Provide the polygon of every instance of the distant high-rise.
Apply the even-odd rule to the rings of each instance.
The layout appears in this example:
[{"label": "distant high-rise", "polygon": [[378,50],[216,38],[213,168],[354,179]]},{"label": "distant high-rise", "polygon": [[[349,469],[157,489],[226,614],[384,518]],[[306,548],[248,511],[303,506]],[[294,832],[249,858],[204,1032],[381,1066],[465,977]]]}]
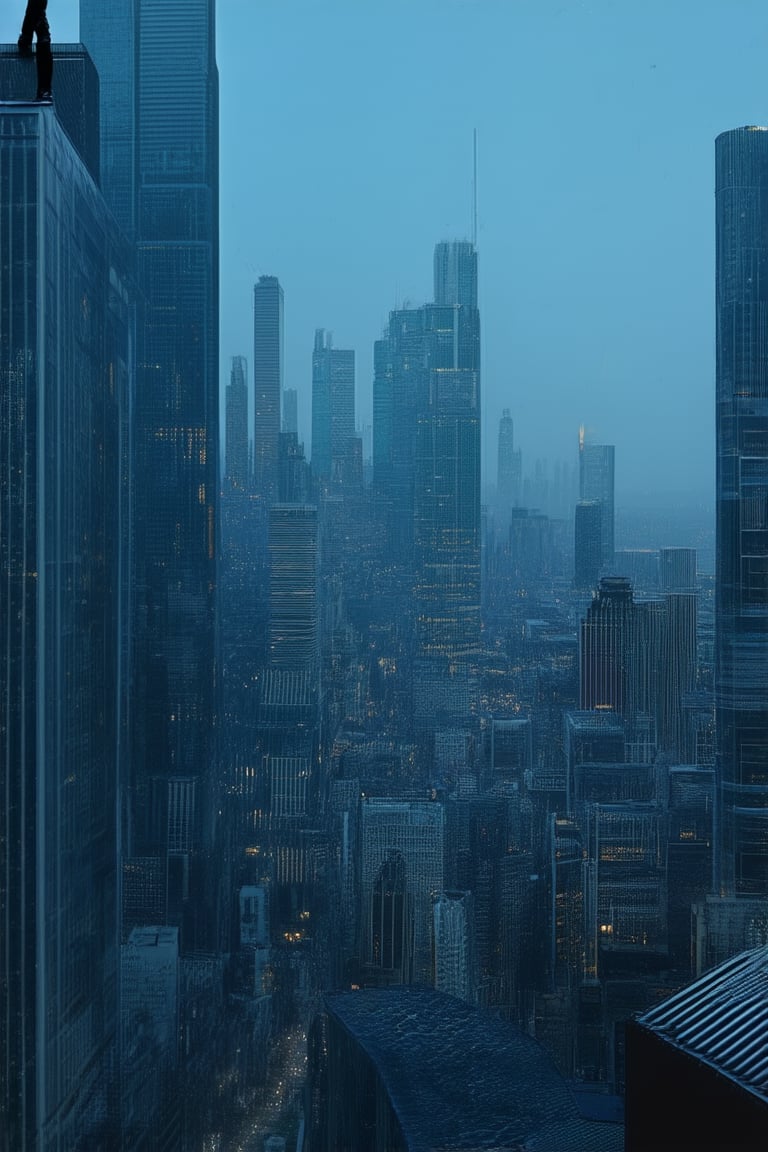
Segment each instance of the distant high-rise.
[{"label": "distant high-rise", "polygon": [[696,549],[687,547],[666,547],[659,550],[659,583],[662,591],[672,593],[692,593],[696,591],[697,581],[697,558]]},{"label": "distant high-rise", "polygon": [[611,709],[623,716],[628,709],[630,700],[630,664],[633,624],[633,604],[632,587],[627,579],[619,577],[604,577],[581,625],[580,638],[580,710]]},{"label": "distant high-rise", "polygon": [[327,481],[343,477],[355,451],[355,351],[334,348],[331,333],[316,329],[312,363],[312,434],[311,465],[314,479]]},{"label": "distant high-rise", "polygon": [[476,651],[479,645],[480,609],[480,323],[477,305],[477,257],[471,243],[438,243],[435,252],[435,305],[426,309],[428,385],[417,413],[414,498],[417,634],[419,655],[456,659]]},{"label": "distant high-rise", "polygon": [[715,878],[716,892],[725,897],[768,897],[768,360],[764,350],[768,341],[768,229],[765,194],[768,183],[768,128],[747,126],[722,133],[716,140],[716,539],[715,702],[717,742],[717,820]]},{"label": "distant high-rise", "polygon": [[243,356],[234,356],[232,362],[230,381],[226,388],[225,479],[232,488],[245,490],[248,483],[248,409],[247,362]]},{"label": "distant high-rise", "polygon": [[615,545],[614,538],[614,471],[615,451],[614,446],[588,443],[582,426],[579,433],[579,497],[581,501],[599,501],[602,508],[602,524],[601,528],[602,546],[602,563],[610,566],[613,562]]},{"label": "distant high-rise", "polygon": [[318,655],[318,527],[316,507],[309,505],[276,504],[270,509],[269,524],[270,584],[269,597],[269,662],[272,667],[300,672],[316,670]]},{"label": "distant high-rise", "polygon": [[282,421],[281,428],[282,432],[293,435],[298,437],[298,398],[296,389],[284,389],[283,394]]},{"label": "distant high-rise", "polygon": [[[4,104],[0,117],[0,233],[12,243],[0,267],[0,600],[0,964],[0,1148],[5,1152],[116,1146],[113,1078],[118,1035],[118,797],[126,732],[122,713],[129,689],[124,652],[128,582],[126,469],[132,353],[132,301],[127,247],[95,182],[52,107]],[[82,71],[96,105],[97,79],[89,59],[80,52]]]},{"label": "distant high-rise", "polygon": [[444,241],[436,244],[434,252],[434,302],[439,305],[451,305],[477,308],[478,304],[477,250],[471,241]]},{"label": "distant high-rise", "polygon": [[254,483],[256,493],[269,503],[277,500],[280,421],[284,355],[283,342],[283,320],[284,304],[283,289],[275,276],[261,276],[254,289],[254,347],[253,370],[254,418],[253,450],[254,454]]},{"label": "distant high-rise", "polygon": [[[113,0],[108,4],[95,0],[79,0],[80,37],[95,65],[99,76],[100,122],[101,185],[104,196],[126,237],[131,241],[136,240],[139,196],[138,165],[138,94],[139,80],[138,57],[140,0]],[[60,71],[55,65],[57,86]]]},{"label": "distant high-rise", "polygon": [[504,409],[499,423],[497,469],[497,497],[501,507],[508,508],[519,503],[522,478],[522,464],[521,451],[514,448],[514,425],[509,409]]},{"label": "distant high-rise", "polygon": [[398,983],[432,983],[433,894],[440,892],[444,886],[445,816],[443,804],[378,798],[362,798],[360,810],[360,870],[361,928],[360,957],[371,973],[377,969],[389,974],[388,981]]},{"label": "distant high-rise", "polygon": [[601,566],[603,546],[602,529],[603,505],[599,500],[580,500],[575,507],[574,544],[574,587],[583,590],[596,589]]}]

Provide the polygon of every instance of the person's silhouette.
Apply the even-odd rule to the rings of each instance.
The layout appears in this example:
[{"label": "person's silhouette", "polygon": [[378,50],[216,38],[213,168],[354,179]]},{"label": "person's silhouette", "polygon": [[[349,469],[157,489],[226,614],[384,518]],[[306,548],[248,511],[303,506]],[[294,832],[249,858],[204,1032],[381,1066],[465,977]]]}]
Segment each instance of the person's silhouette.
[{"label": "person's silhouette", "polygon": [[19,54],[31,57],[33,36],[36,42],[35,54],[37,74],[37,89],[36,100],[48,102],[52,99],[52,83],[53,63],[50,30],[46,12],[47,8],[47,0],[28,0],[18,41]]}]

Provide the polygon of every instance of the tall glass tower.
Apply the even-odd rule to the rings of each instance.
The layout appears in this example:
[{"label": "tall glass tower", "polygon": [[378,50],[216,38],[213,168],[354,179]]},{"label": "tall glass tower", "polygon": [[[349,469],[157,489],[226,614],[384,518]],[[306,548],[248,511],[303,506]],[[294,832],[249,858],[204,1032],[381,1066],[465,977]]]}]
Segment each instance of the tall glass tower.
[{"label": "tall glass tower", "polygon": [[594,444],[587,441],[583,427],[579,430],[579,501],[598,501],[601,506],[601,558],[604,565],[612,565],[615,547],[614,536],[615,517],[614,512],[614,495],[615,449],[613,445]]},{"label": "tall glass tower", "polygon": [[254,477],[256,494],[270,504],[278,498],[279,447],[281,402],[283,387],[283,316],[284,310],[283,289],[275,276],[261,276],[254,289],[254,348],[253,371],[254,409]]},{"label": "tall glass tower", "polygon": [[768,897],[768,356],[768,128],[744,127],[722,133],[716,139],[716,560],[715,677],[717,780],[715,884],[721,896]]},{"label": "tall glass tower", "polygon": [[312,438],[311,461],[314,478],[328,480],[343,474],[345,462],[350,459],[355,433],[355,351],[333,348],[331,333],[318,329],[315,334],[312,362]]},{"label": "tall glass tower", "polygon": [[417,641],[420,656],[438,656],[453,660],[477,653],[480,637],[480,324],[477,303],[477,261],[474,246],[467,242],[446,242],[435,245],[435,305],[426,307],[426,363],[428,367],[427,393],[418,398],[421,406],[417,414],[414,495],[414,535],[416,574]]},{"label": "tall glass tower", "polygon": [[143,306],[139,319],[134,442],[134,625],[133,776],[131,793],[130,850],[149,855],[167,851],[168,802],[173,778],[202,781],[209,766],[214,722],[214,616],[218,455],[218,77],[215,58],[215,0],[81,0],[81,34],[100,71],[104,167],[109,169],[105,190],[114,209],[136,243],[136,274]]},{"label": "tall glass tower", "polygon": [[0,1149],[37,1151],[114,1146],[114,1065],[118,1028],[118,797],[124,729],[125,544],[125,433],[132,362],[128,254],[101,193],[52,108],[5,104],[0,115],[0,226],[5,253],[0,276],[0,734]]}]

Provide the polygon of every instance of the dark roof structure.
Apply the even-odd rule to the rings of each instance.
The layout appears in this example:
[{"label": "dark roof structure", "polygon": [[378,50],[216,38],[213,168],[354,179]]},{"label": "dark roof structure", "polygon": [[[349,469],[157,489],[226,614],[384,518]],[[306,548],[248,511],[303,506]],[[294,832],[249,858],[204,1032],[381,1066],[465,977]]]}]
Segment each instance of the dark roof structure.
[{"label": "dark roof structure", "polygon": [[410,1152],[433,1152],[438,1149],[504,1152],[621,1152],[624,1146],[623,1124],[589,1119],[579,1110],[578,1100],[541,1045],[507,1020],[430,988],[400,987],[333,994],[325,997],[326,1012],[368,1056],[389,1099]]},{"label": "dark roof structure", "polygon": [[705,1062],[746,1089],[768,1102],[768,946],[762,946],[738,954],[637,1018],[638,1024],[650,1030],[687,1054]]}]

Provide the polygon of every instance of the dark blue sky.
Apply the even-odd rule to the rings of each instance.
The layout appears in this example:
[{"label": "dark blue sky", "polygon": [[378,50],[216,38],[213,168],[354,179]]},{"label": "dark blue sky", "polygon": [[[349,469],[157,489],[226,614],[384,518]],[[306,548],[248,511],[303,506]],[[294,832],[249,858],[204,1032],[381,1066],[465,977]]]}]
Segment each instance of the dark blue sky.
[{"label": "dark blue sky", "polygon": [[[393,306],[430,299],[433,243],[472,233],[472,133],[477,130],[480,286],[483,332],[483,420],[487,479],[493,481],[498,418],[509,406],[527,471],[538,456],[575,462],[579,423],[616,448],[617,499],[645,492],[657,498],[710,497],[714,480],[714,137],[726,128],[768,121],[768,9],[763,0],[348,0],[218,0],[218,50],[221,90],[222,380],[226,382],[232,355],[251,357],[251,293],[258,274],[277,274],[285,290],[287,362],[286,384],[299,390],[300,425],[309,449],[311,347],[315,326],[332,330],[336,346],[356,349],[359,422],[371,423],[372,346]],[[53,39],[77,39],[77,0],[50,0]],[[0,21],[3,39],[15,40],[18,22],[5,5]]]}]

